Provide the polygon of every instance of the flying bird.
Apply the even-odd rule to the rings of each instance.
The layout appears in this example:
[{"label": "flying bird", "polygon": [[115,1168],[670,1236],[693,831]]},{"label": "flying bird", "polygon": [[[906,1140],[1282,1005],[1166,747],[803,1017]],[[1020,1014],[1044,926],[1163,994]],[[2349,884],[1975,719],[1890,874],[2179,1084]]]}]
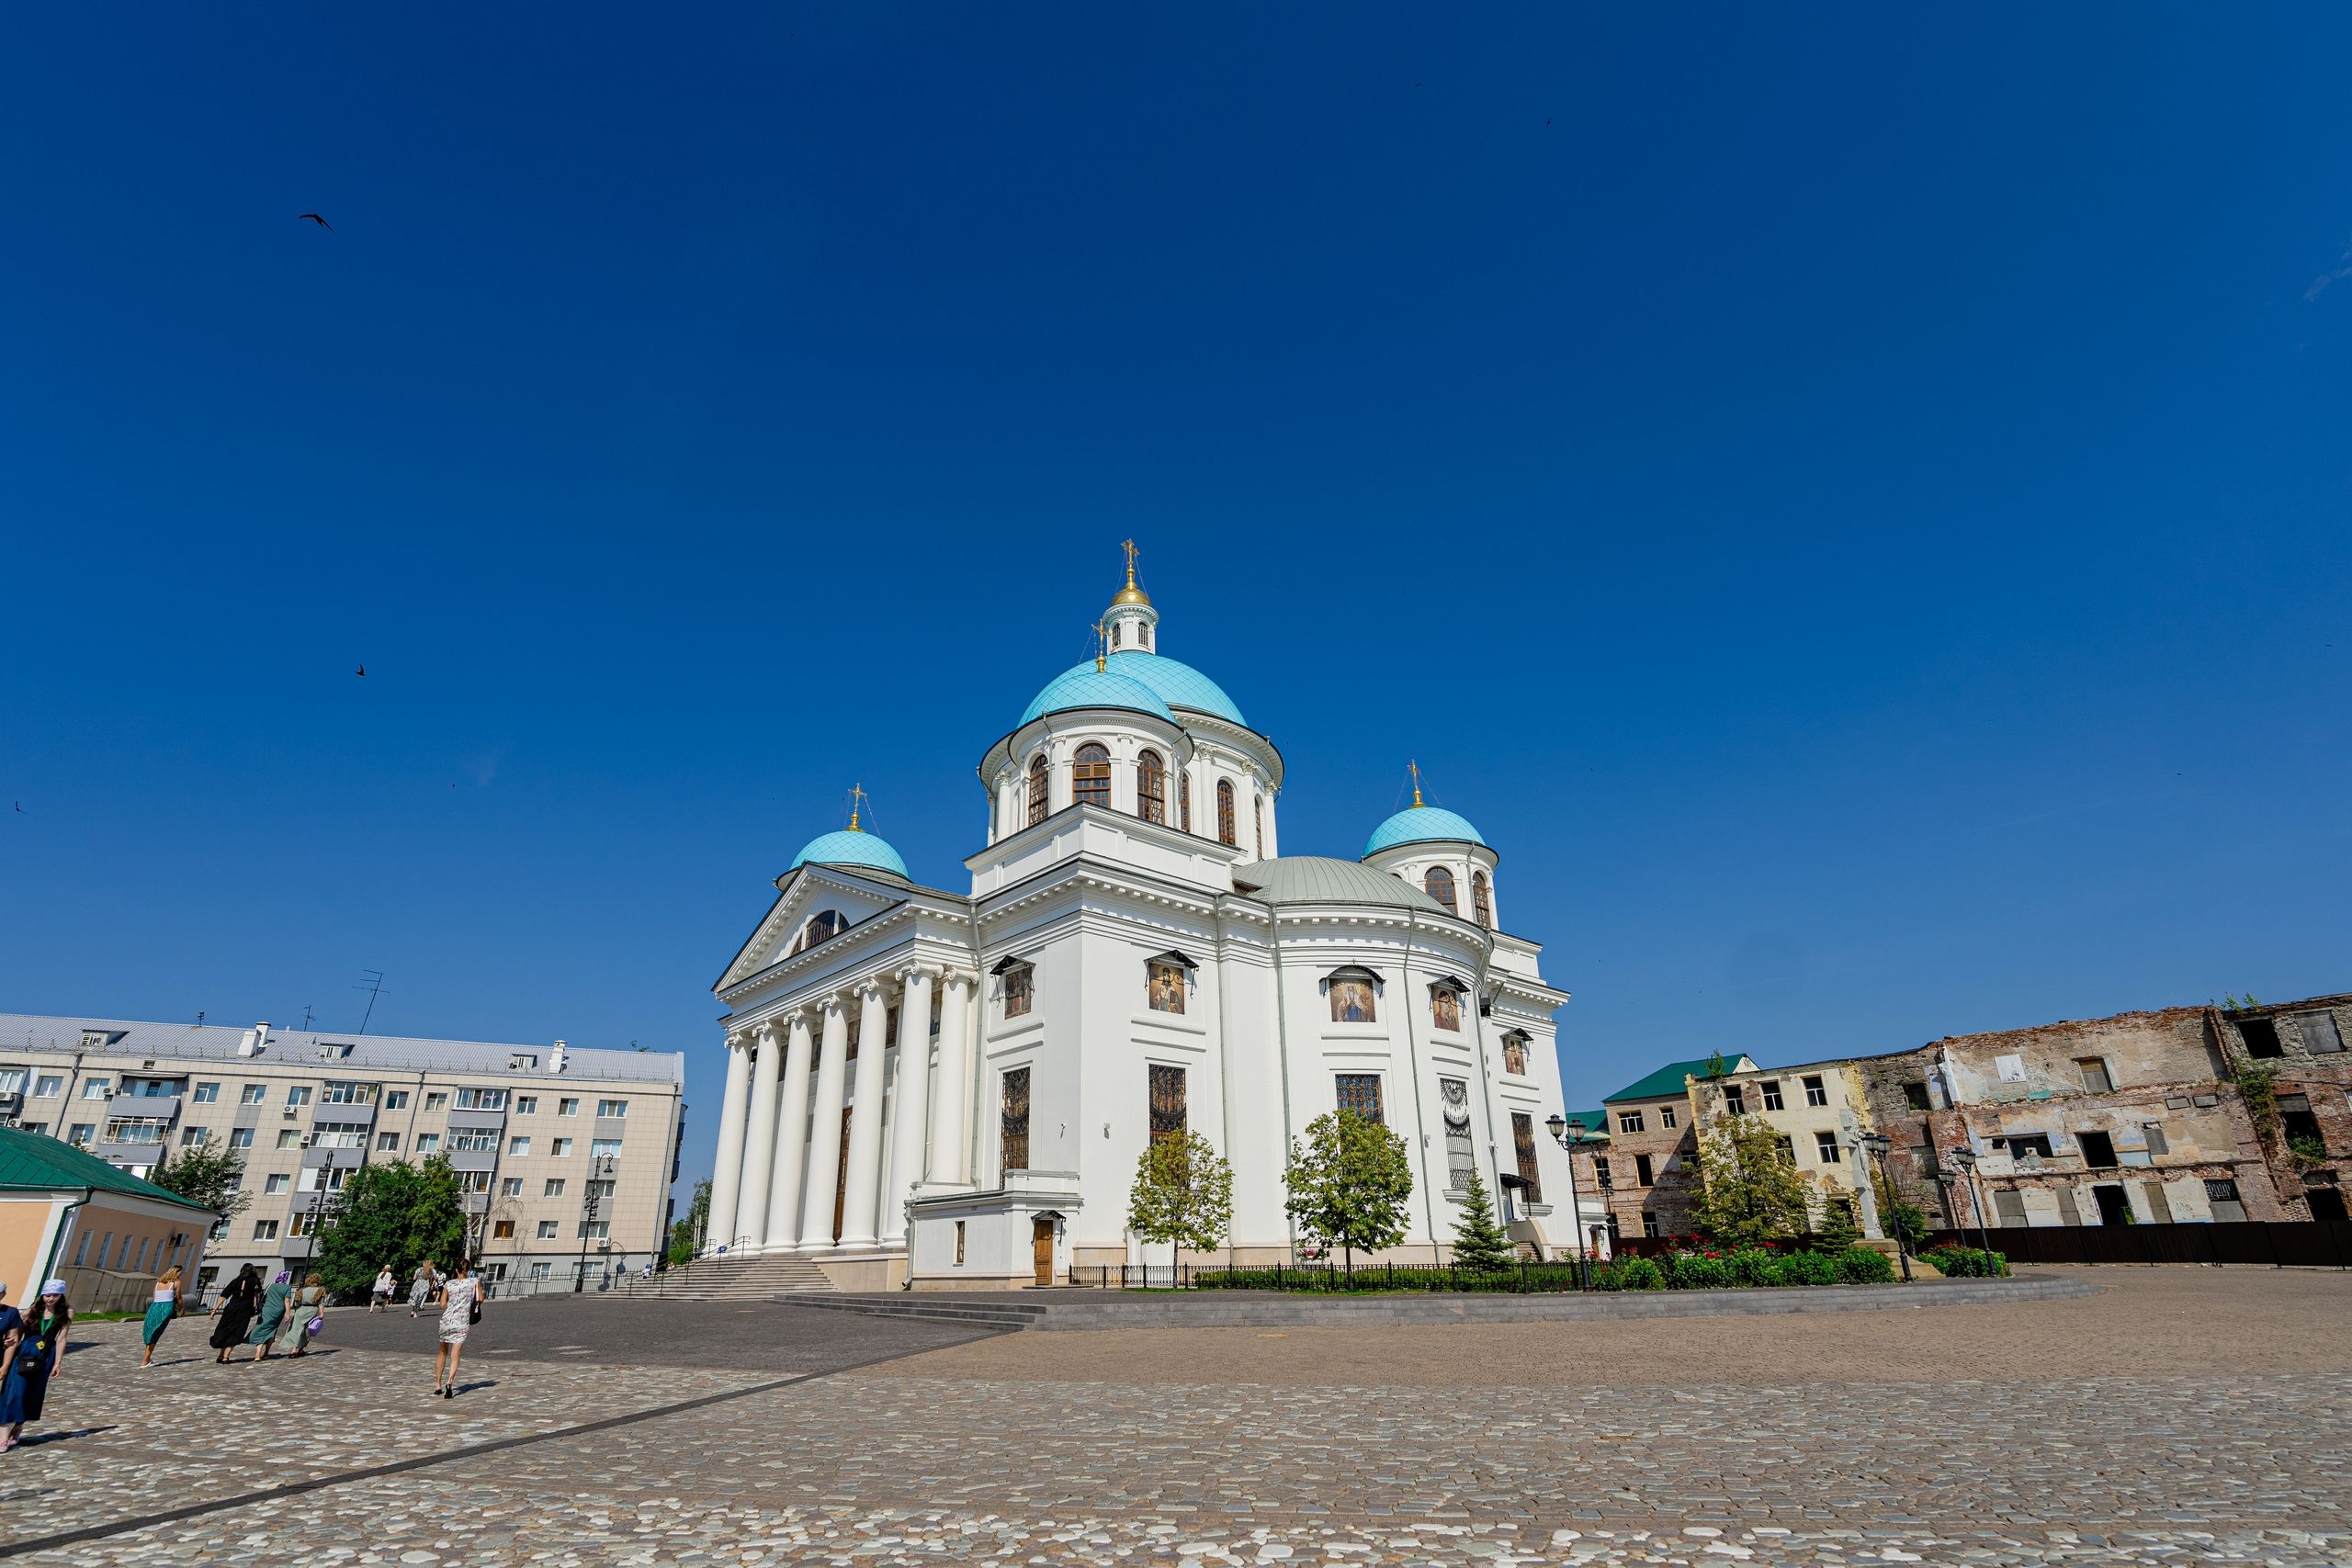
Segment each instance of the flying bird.
[{"label": "flying bird", "polygon": [[313,212],[298,215],[298,220],[307,220],[314,222],[331,232],[334,231],[332,225],[322,215]]},{"label": "flying bird", "polygon": [[356,675],[363,678],[366,676],[367,672],[363,662],[356,671]]}]

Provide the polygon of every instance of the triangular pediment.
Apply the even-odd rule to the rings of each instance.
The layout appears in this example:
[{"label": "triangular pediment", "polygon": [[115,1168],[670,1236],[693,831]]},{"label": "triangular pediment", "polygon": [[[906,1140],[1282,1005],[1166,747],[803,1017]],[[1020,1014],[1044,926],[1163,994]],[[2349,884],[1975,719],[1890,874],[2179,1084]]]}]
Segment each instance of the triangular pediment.
[{"label": "triangular pediment", "polygon": [[908,894],[897,887],[831,866],[808,865],[791,873],[776,900],[713,988],[720,993],[795,953],[796,946],[812,932],[812,923],[830,914],[841,922],[839,930],[850,930],[905,902]]}]

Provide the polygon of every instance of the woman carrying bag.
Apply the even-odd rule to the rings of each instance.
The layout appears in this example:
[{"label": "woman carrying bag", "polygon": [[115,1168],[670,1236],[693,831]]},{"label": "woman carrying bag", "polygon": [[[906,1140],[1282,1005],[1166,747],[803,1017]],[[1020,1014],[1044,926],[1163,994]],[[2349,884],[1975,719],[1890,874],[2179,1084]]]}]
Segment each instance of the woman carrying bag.
[{"label": "woman carrying bag", "polygon": [[298,1359],[305,1354],[308,1341],[323,1325],[322,1309],[328,1298],[321,1275],[314,1272],[307,1276],[304,1285],[290,1297],[283,1324],[277,1337],[275,1348],[289,1353],[289,1359]]}]

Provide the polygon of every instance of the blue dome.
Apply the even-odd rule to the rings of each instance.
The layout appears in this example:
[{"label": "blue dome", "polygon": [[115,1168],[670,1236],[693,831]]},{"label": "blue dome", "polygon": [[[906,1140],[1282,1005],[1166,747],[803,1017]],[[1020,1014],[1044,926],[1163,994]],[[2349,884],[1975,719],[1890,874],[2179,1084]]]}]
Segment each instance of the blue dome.
[{"label": "blue dome", "polygon": [[1468,819],[1442,807],[1414,806],[1391,816],[1373,832],[1363,851],[1364,857],[1398,845],[1437,840],[1465,841],[1484,846],[1487,843]]},{"label": "blue dome", "polygon": [[843,829],[823,834],[808,842],[793,860],[787,872],[807,863],[863,866],[888,872],[910,881],[913,880],[899,852],[878,835],[855,829]]},{"label": "blue dome", "polygon": [[1166,703],[1152,687],[1124,673],[1100,671],[1091,660],[1054,679],[1030,704],[1019,721],[1023,725],[1044,714],[1091,707],[1126,709],[1148,714],[1172,725],[1175,721]]},{"label": "blue dome", "polygon": [[[1190,708],[1246,727],[1246,720],[1226,693],[1211,679],[1179,660],[1152,653],[1127,651],[1110,654],[1107,673],[1142,684],[1166,706]],[[1078,676],[1096,677],[1093,661],[1090,660],[1065,672],[1049,684],[1023,715],[1023,724],[1046,712],[1086,705],[1051,699],[1063,683]],[[1135,706],[1131,701],[1095,705]]]}]

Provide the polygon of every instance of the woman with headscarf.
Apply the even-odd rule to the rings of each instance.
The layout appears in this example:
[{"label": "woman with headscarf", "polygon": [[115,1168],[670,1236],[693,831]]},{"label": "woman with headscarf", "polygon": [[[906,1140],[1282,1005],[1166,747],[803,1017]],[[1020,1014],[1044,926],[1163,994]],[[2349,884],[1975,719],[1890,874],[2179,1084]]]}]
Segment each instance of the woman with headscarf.
[{"label": "woman with headscarf", "polygon": [[0,1373],[0,1452],[15,1446],[26,1421],[41,1416],[47,1390],[62,1363],[72,1316],[62,1280],[51,1280],[19,1328],[14,1344],[0,1351],[6,1367]]},{"label": "woman with headscarf", "polygon": [[289,1359],[301,1357],[305,1352],[311,1321],[322,1317],[322,1309],[328,1297],[321,1274],[313,1272],[307,1276],[303,1286],[291,1296],[275,1348],[289,1353]]},{"label": "woman with headscarf", "polygon": [[257,1264],[247,1263],[225,1288],[212,1311],[218,1319],[209,1341],[219,1353],[215,1360],[225,1365],[231,1359],[233,1348],[243,1343],[264,1293]]},{"label": "woman with headscarf", "polygon": [[245,1335],[245,1342],[254,1347],[254,1364],[266,1359],[286,1317],[291,1287],[290,1270],[280,1269],[263,1294],[258,1313],[253,1326]]},{"label": "woman with headscarf", "polygon": [[155,1281],[142,1325],[143,1355],[140,1366],[142,1370],[152,1364],[155,1348],[165,1329],[178,1312],[181,1299],[181,1267],[175,1264],[166,1269]]}]

